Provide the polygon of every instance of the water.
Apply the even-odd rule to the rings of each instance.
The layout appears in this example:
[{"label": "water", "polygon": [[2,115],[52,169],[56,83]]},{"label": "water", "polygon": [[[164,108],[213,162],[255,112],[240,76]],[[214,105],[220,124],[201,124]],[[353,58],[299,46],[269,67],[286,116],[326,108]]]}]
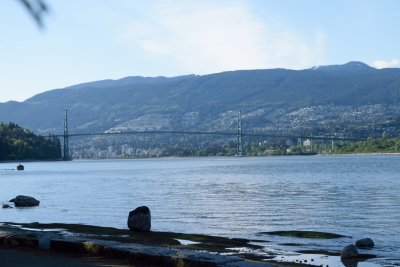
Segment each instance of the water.
[{"label": "water", "polygon": [[[152,210],[152,230],[198,233],[268,240],[267,248],[277,250],[319,249],[338,250],[360,238],[371,237],[376,242],[376,248],[362,252],[376,254],[380,257],[371,261],[381,265],[400,265],[400,163],[400,156],[375,155],[371,156],[309,156],[246,158],[167,158],[159,159],[44,162],[25,163],[25,172],[4,170],[16,167],[16,163],[0,163],[0,202],[5,202],[20,194],[33,196],[41,201],[40,207],[33,208],[0,210],[0,221],[25,222],[48,222],[79,223],[126,228],[127,214],[137,206],[146,205]],[[331,232],[353,237],[334,240],[311,240],[274,237],[257,233],[276,230],[313,230]],[[280,243],[300,243],[300,248],[286,247]],[[358,266],[369,266],[367,262]]]}]

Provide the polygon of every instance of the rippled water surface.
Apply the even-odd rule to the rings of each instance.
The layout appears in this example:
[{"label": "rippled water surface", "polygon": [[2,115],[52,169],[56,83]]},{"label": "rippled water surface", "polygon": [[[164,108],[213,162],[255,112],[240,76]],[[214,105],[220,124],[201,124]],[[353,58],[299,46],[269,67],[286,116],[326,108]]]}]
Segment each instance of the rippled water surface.
[{"label": "rippled water surface", "polygon": [[[375,254],[381,257],[371,261],[380,264],[400,264],[400,156],[377,155],[373,156],[325,156],[238,158],[174,158],[131,160],[120,160],[24,163],[26,170],[21,172],[6,170],[15,167],[15,163],[0,163],[0,201],[5,202],[20,194],[33,196],[41,201],[40,206],[35,208],[0,210],[0,221],[25,222],[51,222],[80,223],[125,228],[128,212],[138,206],[147,205],[152,210],[152,230],[200,233],[271,240],[270,246],[276,249],[295,249],[276,245],[291,242],[300,243],[303,249],[323,249],[337,250],[359,238],[372,237],[377,245],[375,249],[365,252]],[[267,236],[258,233],[275,230],[314,230],[332,232],[353,237],[327,241],[302,240]]]}]

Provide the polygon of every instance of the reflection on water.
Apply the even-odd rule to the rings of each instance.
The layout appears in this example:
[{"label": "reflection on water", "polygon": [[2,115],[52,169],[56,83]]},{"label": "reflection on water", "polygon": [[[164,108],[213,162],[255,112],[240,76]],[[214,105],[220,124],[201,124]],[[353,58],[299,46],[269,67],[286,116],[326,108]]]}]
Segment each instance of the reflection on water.
[{"label": "reflection on water", "polygon": [[338,256],[329,256],[317,254],[296,254],[295,253],[291,254],[282,256],[278,256],[272,260],[279,262],[292,262],[301,264],[305,264],[317,266],[327,266],[325,267],[334,266],[357,267],[359,266],[368,267],[376,267],[380,265],[370,262],[359,261],[354,259],[348,259],[346,260],[342,259]]},{"label": "reflection on water", "polygon": [[[283,250],[325,249],[338,252],[346,245],[366,236],[374,239],[376,247],[367,253],[376,254],[382,257],[371,261],[388,264],[395,262],[400,252],[400,201],[399,156],[307,156],[301,157],[228,158],[173,158],[136,160],[84,161],[41,163],[26,163],[24,172],[4,170],[16,167],[11,163],[0,164],[0,201],[5,202],[19,194],[31,195],[40,200],[40,206],[32,209],[4,209],[0,211],[0,221],[29,222],[53,222],[80,223],[125,228],[129,211],[140,205],[148,205],[152,212],[153,230],[201,233],[270,240],[271,245]],[[339,233],[353,238],[331,240],[304,240],[257,235],[257,233],[276,230],[310,230]],[[277,245],[284,243],[298,243],[300,248]],[[365,261],[358,266],[367,266]]]}]

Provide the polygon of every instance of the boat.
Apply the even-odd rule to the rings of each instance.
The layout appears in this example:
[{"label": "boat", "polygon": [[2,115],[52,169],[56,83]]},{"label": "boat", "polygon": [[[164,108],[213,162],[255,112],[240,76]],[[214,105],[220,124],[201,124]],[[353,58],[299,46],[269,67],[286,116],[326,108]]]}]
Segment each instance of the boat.
[{"label": "boat", "polygon": [[18,164],[16,168],[19,172],[20,171],[24,170],[24,166],[20,164]]}]

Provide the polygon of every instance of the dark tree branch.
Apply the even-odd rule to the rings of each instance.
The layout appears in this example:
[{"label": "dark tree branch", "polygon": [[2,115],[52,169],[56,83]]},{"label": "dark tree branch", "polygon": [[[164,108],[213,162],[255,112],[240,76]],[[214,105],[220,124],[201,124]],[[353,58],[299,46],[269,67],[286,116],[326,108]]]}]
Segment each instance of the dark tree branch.
[{"label": "dark tree branch", "polygon": [[16,0],[19,2],[24,6],[36,22],[39,27],[42,28],[44,27],[43,18],[44,15],[48,13],[48,7],[44,1],[42,0]]}]

